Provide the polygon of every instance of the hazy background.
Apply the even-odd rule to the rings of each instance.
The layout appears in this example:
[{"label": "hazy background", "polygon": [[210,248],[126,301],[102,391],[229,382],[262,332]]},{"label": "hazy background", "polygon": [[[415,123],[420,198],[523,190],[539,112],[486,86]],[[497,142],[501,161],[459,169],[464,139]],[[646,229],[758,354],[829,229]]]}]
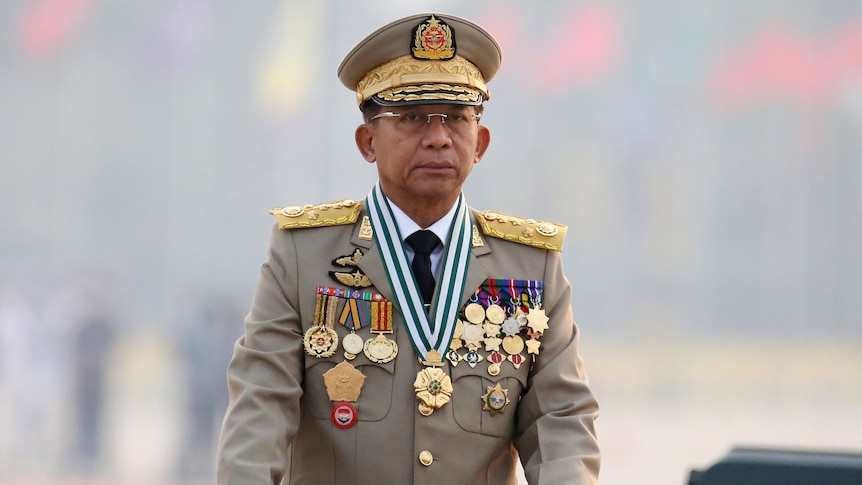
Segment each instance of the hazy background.
[{"label": "hazy background", "polygon": [[360,158],[352,134],[360,119],[353,96],[334,75],[343,55],[368,32],[403,15],[432,10],[464,15],[491,30],[503,47],[504,59],[483,119],[494,135],[491,147],[466,187],[470,205],[569,225],[564,255],[592,384],[604,408],[597,426],[604,452],[603,485],[686,484],[689,470],[708,466],[735,445],[862,450],[862,116],[862,7],[857,0],[589,1],[449,1],[3,0],[0,4],[0,483],[212,483],[214,441],[226,400],[224,374],[234,338],[239,337],[273,221],[267,212],[271,207],[365,197],[375,180],[374,169]]}]

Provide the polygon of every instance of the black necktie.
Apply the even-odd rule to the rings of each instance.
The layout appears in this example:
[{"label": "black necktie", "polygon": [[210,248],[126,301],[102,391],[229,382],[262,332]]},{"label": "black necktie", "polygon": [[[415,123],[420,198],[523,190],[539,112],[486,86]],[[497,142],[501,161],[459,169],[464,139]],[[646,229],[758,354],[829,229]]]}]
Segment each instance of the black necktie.
[{"label": "black necktie", "polygon": [[427,230],[419,230],[407,237],[405,241],[413,249],[415,254],[411,266],[413,272],[418,284],[421,293],[423,297],[424,303],[429,304],[432,299],[435,286],[435,280],[431,268],[431,263],[430,254],[440,242],[439,238],[432,232]]}]

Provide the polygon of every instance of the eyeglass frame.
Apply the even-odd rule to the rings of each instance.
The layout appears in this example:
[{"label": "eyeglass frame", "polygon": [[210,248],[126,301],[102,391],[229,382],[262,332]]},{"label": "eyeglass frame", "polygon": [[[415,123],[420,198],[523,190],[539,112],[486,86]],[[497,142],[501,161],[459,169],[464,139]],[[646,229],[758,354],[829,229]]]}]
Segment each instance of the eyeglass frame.
[{"label": "eyeglass frame", "polygon": [[[454,115],[443,113],[425,113],[418,111],[409,111],[405,113],[397,113],[390,111],[385,111],[377,114],[371,117],[368,121],[369,124],[381,118],[399,118],[407,114],[414,114],[426,116],[425,124],[430,125],[432,117],[439,116],[441,121],[441,124],[446,125],[446,119]],[[464,121],[474,120],[479,121],[483,113],[474,113],[469,115],[464,115]]]}]

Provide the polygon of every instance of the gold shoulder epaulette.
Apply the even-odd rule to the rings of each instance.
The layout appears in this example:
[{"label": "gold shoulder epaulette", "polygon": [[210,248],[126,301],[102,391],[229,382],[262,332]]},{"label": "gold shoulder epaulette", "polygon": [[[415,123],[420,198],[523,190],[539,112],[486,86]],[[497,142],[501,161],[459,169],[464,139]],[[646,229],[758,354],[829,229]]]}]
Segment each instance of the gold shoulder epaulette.
[{"label": "gold shoulder epaulette", "polygon": [[299,206],[294,206],[273,209],[269,212],[276,217],[279,228],[284,230],[289,229],[339,225],[356,223],[363,204],[349,199],[322,204]]},{"label": "gold shoulder epaulette", "polygon": [[542,221],[522,218],[494,211],[485,211],[477,214],[477,219],[485,235],[540,248],[556,251],[561,251],[568,226]]}]

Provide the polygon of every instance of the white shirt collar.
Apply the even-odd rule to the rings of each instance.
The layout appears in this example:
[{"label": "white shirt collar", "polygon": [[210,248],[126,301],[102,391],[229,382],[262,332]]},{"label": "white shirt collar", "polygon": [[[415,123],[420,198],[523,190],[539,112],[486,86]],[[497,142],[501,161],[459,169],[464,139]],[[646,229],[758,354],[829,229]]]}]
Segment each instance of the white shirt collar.
[{"label": "white shirt collar", "polygon": [[[389,202],[403,241],[407,237],[422,228],[391,200],[387,199]],[[449,231],[456,212],[457,204],[454,204],[447,213],[437,221],[425,229],[432,231],[440,240],[444,247],[449,243]]]}]

